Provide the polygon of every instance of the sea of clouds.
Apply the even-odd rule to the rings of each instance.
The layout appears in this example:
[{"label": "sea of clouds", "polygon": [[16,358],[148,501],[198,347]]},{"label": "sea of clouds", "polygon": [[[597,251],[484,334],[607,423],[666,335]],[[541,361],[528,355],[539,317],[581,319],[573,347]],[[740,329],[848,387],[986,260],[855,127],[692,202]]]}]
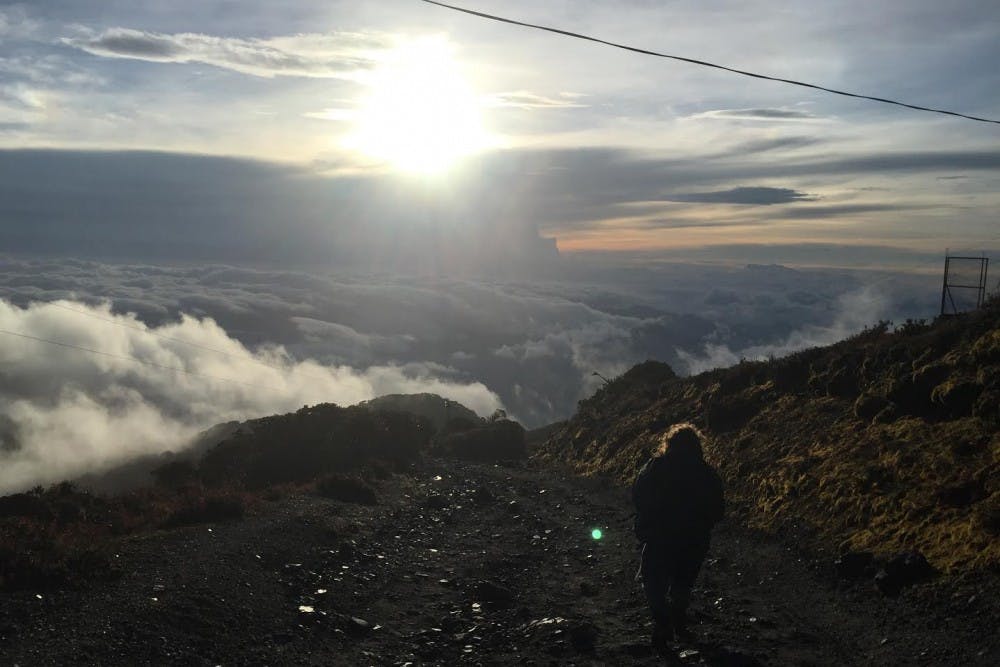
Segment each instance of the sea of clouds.
[{"label": "sea of clouds", "polygon": [[182,449],[201,431],[217,423],[285,412],[325,401],[347,406],[382,394],[430,392],[461,402],[484,416],[501,407],[530,428],[565,418],[602,382],[595,372],[611,378],[646,358],[660,359],[684,374],[835,341],[881,319],[932,315],[936,297],[930,277],[871,275],[838,271],[803,271],[774,266],[717,267],[680,264],[648,267],[570,266],[561,280],[523,282],[352,275],[212,265],[159,266],[71,260],[7,259],[0,276],[0,494],[108,469],[138,456]]}]

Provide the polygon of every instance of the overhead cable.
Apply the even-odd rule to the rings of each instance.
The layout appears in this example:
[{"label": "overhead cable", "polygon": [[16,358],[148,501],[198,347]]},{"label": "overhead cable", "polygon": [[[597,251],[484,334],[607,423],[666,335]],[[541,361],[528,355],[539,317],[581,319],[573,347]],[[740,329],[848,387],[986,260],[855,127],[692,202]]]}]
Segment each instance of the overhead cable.
[{"label": "overhead cable", "polygon": [[433,0],[420,0],[423,2],[485,19],[548,32],[592,42],[645,55],[660,57],[721,70],[744,76],[812,89],[838,95],[908,108],[913,110],[947,115],[984,123],[1000,124],[1000,120],[974,116],[953,111],[912,104],[886,98],[849,92],[800,81],[762,74],[730,67],[697,59],[674,55],[631,46],[553,27],[530,23],[481,12]]}]

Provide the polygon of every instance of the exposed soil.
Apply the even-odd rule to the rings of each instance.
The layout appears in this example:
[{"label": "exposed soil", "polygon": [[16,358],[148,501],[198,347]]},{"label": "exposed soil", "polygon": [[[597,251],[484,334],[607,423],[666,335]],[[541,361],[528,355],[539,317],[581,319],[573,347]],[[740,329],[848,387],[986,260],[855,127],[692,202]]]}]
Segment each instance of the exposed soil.
[{"label": "exposed soil", "polygon": [[[430,460],[377,483],[378,505],[366,507],[301,493],[266,502],[244,520],[165,531],[124,539],[117,547],[118,580],[92,582],[77,590],[5,594],[0,600],[0,664],[299,664],[392,665],[415,664],[664,664],[649,648],[650,629],[640,585],[633,579],[638,560],[626,490],[607,481],[569,476],[549,468],[505,467]],[[906,589],[896,600],[882,597],[870,580],[849,584],[836,580],[830,562],[811,562],[794,548],[726,521],[717,529],[710,556],[698,581],[692,609],[694,639],[677,646],[672,660],[679,664],[750,665],[992,665],[1000,661],[998,582],[994,574],[947,577]],[[602,540],[590,536],[593,528],[603,529]]]}]

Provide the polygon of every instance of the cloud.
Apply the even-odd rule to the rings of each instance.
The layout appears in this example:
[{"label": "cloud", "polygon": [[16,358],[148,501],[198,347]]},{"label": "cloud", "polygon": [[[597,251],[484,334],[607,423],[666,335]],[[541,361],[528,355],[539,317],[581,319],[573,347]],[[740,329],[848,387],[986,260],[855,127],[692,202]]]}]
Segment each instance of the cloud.
[{"label": "cloud", "polygon": [[[828,345],[846,338],[883,319],[891,312],[891,300],[887,294],[875,287],[866,286],[858,290],[838,296],[833,322],[823,325],[811,324],[791,332],[777,342],[734,349],[725,344],[707,343],[699,355],[685,350],[678,350],[678,354],[685,363],[687,372],[694,374],[717,368],[731,366],[743,360],[763,360],[785,356],[804,349]],[[794,296],[794,300],[811,302],[814,297],[798,291]]]},{"label": "cloud", "polygon": [[492,106],[501,107],[510,107],[522,109],[571,108],[585,108],[590,106],[579,101],[585,96],[575,93],[561,92],[552,97],[540,95],[527,91],[515,91],[496,94],[492,96],[490,102]]},{"label": "cloud", "polygon": [[823,206],[801,206],[789,207],[774,214],[774,218],[803,220],[810,219],[842,218],[870,213],[913,210],[921,207],[911,205],[892,203],[860,203],[858,204],[850,204]]},{"label": "cloud", "polygon": [[795,166],[802,174],[831,174],[907,172],[969,170],[1000,170],[1000,150],[984,150],[971,149],[958,151],[899,151],[802,162]]},{"label": "cloud", "polygon": [[742,142],[728,150],[722,155],[736,157],[750,155],[786,149],[795,149],[808,147],[824,143],[823,139],[817,137],[801,136],[790,136],[774,138],[758,139]]},{"label": "cloud", "polygon": [[250,39],[191,33],[166,34],[116,27],[97,34],[83,37],[63,38],[63,43],[97,56],[132,59],[163,63],[201,63],[259,77],[287,76],[353,79],[373,65],[372,53],[385,43],[379,36],[357,33],[306,34],[268,39]]},{"label": "cloud", "polygon": [[6,38],[11,37],[15,39],[22,39],[31,35],[38,29],[38,23],[29,17],[24,7],[17,5],[0,7],[0,38]]},{"label": "cloud", "polygon": [[[5,443],[0,449],[0,494],[93,471],[102,471],[137,455],[182,449],[196,433],[218,422],[255,417],[296,409],[307,403],[330,402],[347,405],[388,393],[432,392],[454,399],[485,415],[503,405],[497,396],[480,383],[449,380],[447,367],[430,364],[382,364],[362,368],[323,364],[311,359],[295,359],[281,345],[265,344],[252,351],[233,338],[212,319],[183,316],[178,320],[150,328],[131,314],[114,314],[108,304],[94,306],[68,301],[19,307],[0,300],[0,361],[5,371],[0,394],[0,422],[4,422]],[[56,346],[14,334],[46,339],[74,347]]]},{"label": "cloud", "polygon": [[728,190],[709,192],[679,193],[665,196],[664,200],[679,202],[729,204],[765,205],[783,204],[800,201],[810,201],[814,199],[806,194],[792,189],[767,187],[737,187]]},{"label": "cloud", "polygon": [[566,417],[586,394],[593,370],[612,375],[653,355],[672,362],[676,345],[695,346],[713,327],[695,316],[669,320],[667,311],[642,304],[640,296],[591,288],[585,275],[570,279],[575,288],[534,279],[531,285],[451,279],[336,276],[208,265],[181,267],[130,265],[52,259],[0,261],[0,293],[23,308],[39,300],[70,299],[99,305],[104,299],[114,304],[114,313],[134,312],[149,327],[168,327],[185,313],[201,319],[210,318],[228,335],[250,349],[267,342],[280,345],[295,359],[313,359],[324,366],[362,368],[388,365],[457,383],[483,382],[519,420],[532,427]]},{"label": "cloud", "polygon": [[[894,260],[937,270],[941,264],[938,256],[895,255],[892,248],[765,246],[742,245],[711,251],[686,249],[669,256],[580,256],[568,261],[550,278],[481,281],[451,277],[356,274],[326,266],[315,273],[198,263],[180,265],[115,264],[75,259],[0,259],[0,295],[24,309],[38,301],[83,301],[101,309],[109,301],[118,317],[131,312],[146,326],[161,330],[180,322],[182,314],[214,321],[227,336],[249,350],[280,345],[295,360],[311,359],[324,367],[363,369],[386,366],[400,370],[407,377],[427,377],[462,385],[479,382],[498,396],[507,410],[531,428],[567,417],[592,388],[593,370],[609,376],[645,359],[660,359],[683,371],[678,348],[699,355],[708,341],[738,350],[782,339],[807,325],[827,326],[839,295],[863,287],[866,274],[828,269],[799,271],[784,267],[745,266],[747,262],[771,262],[777,257],[825,266],[844,256],[881,269]],[[936,273],[919,274],[890,291],[892,318],[932,316],[939,304],[940,284]],[[736,301],[710,296],[713,290],[739,296]],[[94,326],[116,328],[91,316]]]},{"label": "cloud", "polygon": [[700,119],[704,118],[711,119],[746,120],[773,122],[795,122],[819,120],[823,117],[804,111],[779,108],[747,108],[745,109],[725,109],[711,110],[695,114],[688,117]]},{"label": "cloud", "polygon": [[[741,185],[749,167],[735,160],[680,158],[616,149],[581,148],[540,150],[514,149],[478,156],[453,176],[448,189],[424,189],[381,172],[319,173],[309,166],[174,153],[19,150],[0,150],[0,246],[9,251],[157,260],[266,261],[307,265],[319,262],[367,264],[377,270],[437,271],[502,275],[546,270],[560,260],[553,236],[562,242],[589,236],[607,243],[630,229],[654,239],[655,229],[770,225],[772,238],[782,231],[784,241],[817,241],[812,230],[782,228],[781,221],[797,218],[774,205],[812,202],[810,191],[795,184],[807,177],[810,189],[829,175],[844,189],[844,177],[873,182],[869,175],[1000,171],[1000,152],[895,153],[804,159],[761,160],[752,167],[756,182],[781,184],[785,188]],[[867,209],[801,207],[802,219],[845,219],[865,213],[879,228],[823,228],[825,242],[851,235],[850,242],[879,242],[899,223],[895,201],[851,201]],[[981,178],[960,194],[944,189],[932,193],[934,208],[976,204],[975,212],[961,213],[970,237],[986,226],[997,196]],[[671,202],[744,205],[708,218],[690,207],[680,220]],[[104,233],[99,244],[90,230],[99,228]],[[30,118],[10,117],[5,122],[30,122]],[[911,206],[927,205],[929,195]]]},{"label": "cloud", "polygon": [[496,188],[490,172],[468,176],[455,196],[427,197],[420,187],[379,174],[324,176],[297,165],[169,153],[23,150],[0,152],[0,243],[6,250],[153,260],[270,261],[288,265],[337,262],[365,267],[369,270],[514,273],[530,267],[546,267],[559,259],[554,242],[540,237],[532,217],[525,215],[529,202],[513,201]]},{"label": "cloud", "polygon": [[358,113],[356,109],[331,107],[318,111],[304,113],[303,117],[320,120],[339,122],[352,122],[358,120]]},{"label": "cloud", "polygon": [[407,354],[415,343],[415,337],[408,334],[382,335],[375,333],[362,333],[347,325],[306,317],[292,317],[291,321],[301,330],[307,344],[322,347],[326,354],[341,358],[348,363],[356,363],[362,359],[372,361],[399,358]]},{"label": "cloud", "polygon": [[0,102],[8,107],[12,107],[17,110],[33,112],[38,111],[44,111],[46,105],[41,94],[38,90],[22,84],[0,86]]}]

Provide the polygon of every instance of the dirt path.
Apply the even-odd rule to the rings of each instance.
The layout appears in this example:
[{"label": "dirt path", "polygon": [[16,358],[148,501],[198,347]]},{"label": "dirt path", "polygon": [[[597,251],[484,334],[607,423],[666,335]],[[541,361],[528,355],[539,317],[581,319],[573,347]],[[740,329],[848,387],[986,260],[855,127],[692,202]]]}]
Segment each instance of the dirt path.
[{"label": "dirt path", "polygon": [[[372,508],[338,503],[310,496],[293,496],[269,503],[255,516],[234,524],[195,527],[130,539],[120,547],[121,580],[80,591],[7,596],[0,606],[0,661],[4,664],[334,664],[357,665],[453,664],[664,664],[648,647],[649,626],[641,590],[634,580],[637,556],[625,490],[597,481],[563,476],[550,471],[428,461],[408,475],[380,482],[380,504]],[[676,664],[775,665],[995,664],[1000,655],[993,628],[997,619],[996,582],[945,582],[906,591],[900,600],[884,600],[866,584],[840,589],[824,567],[815,568],[787,548],[726,523],[720,527],[695,592],[693,640],[677,647]],[[592,538],[594,527],[603,530],[602,540]]]}]

